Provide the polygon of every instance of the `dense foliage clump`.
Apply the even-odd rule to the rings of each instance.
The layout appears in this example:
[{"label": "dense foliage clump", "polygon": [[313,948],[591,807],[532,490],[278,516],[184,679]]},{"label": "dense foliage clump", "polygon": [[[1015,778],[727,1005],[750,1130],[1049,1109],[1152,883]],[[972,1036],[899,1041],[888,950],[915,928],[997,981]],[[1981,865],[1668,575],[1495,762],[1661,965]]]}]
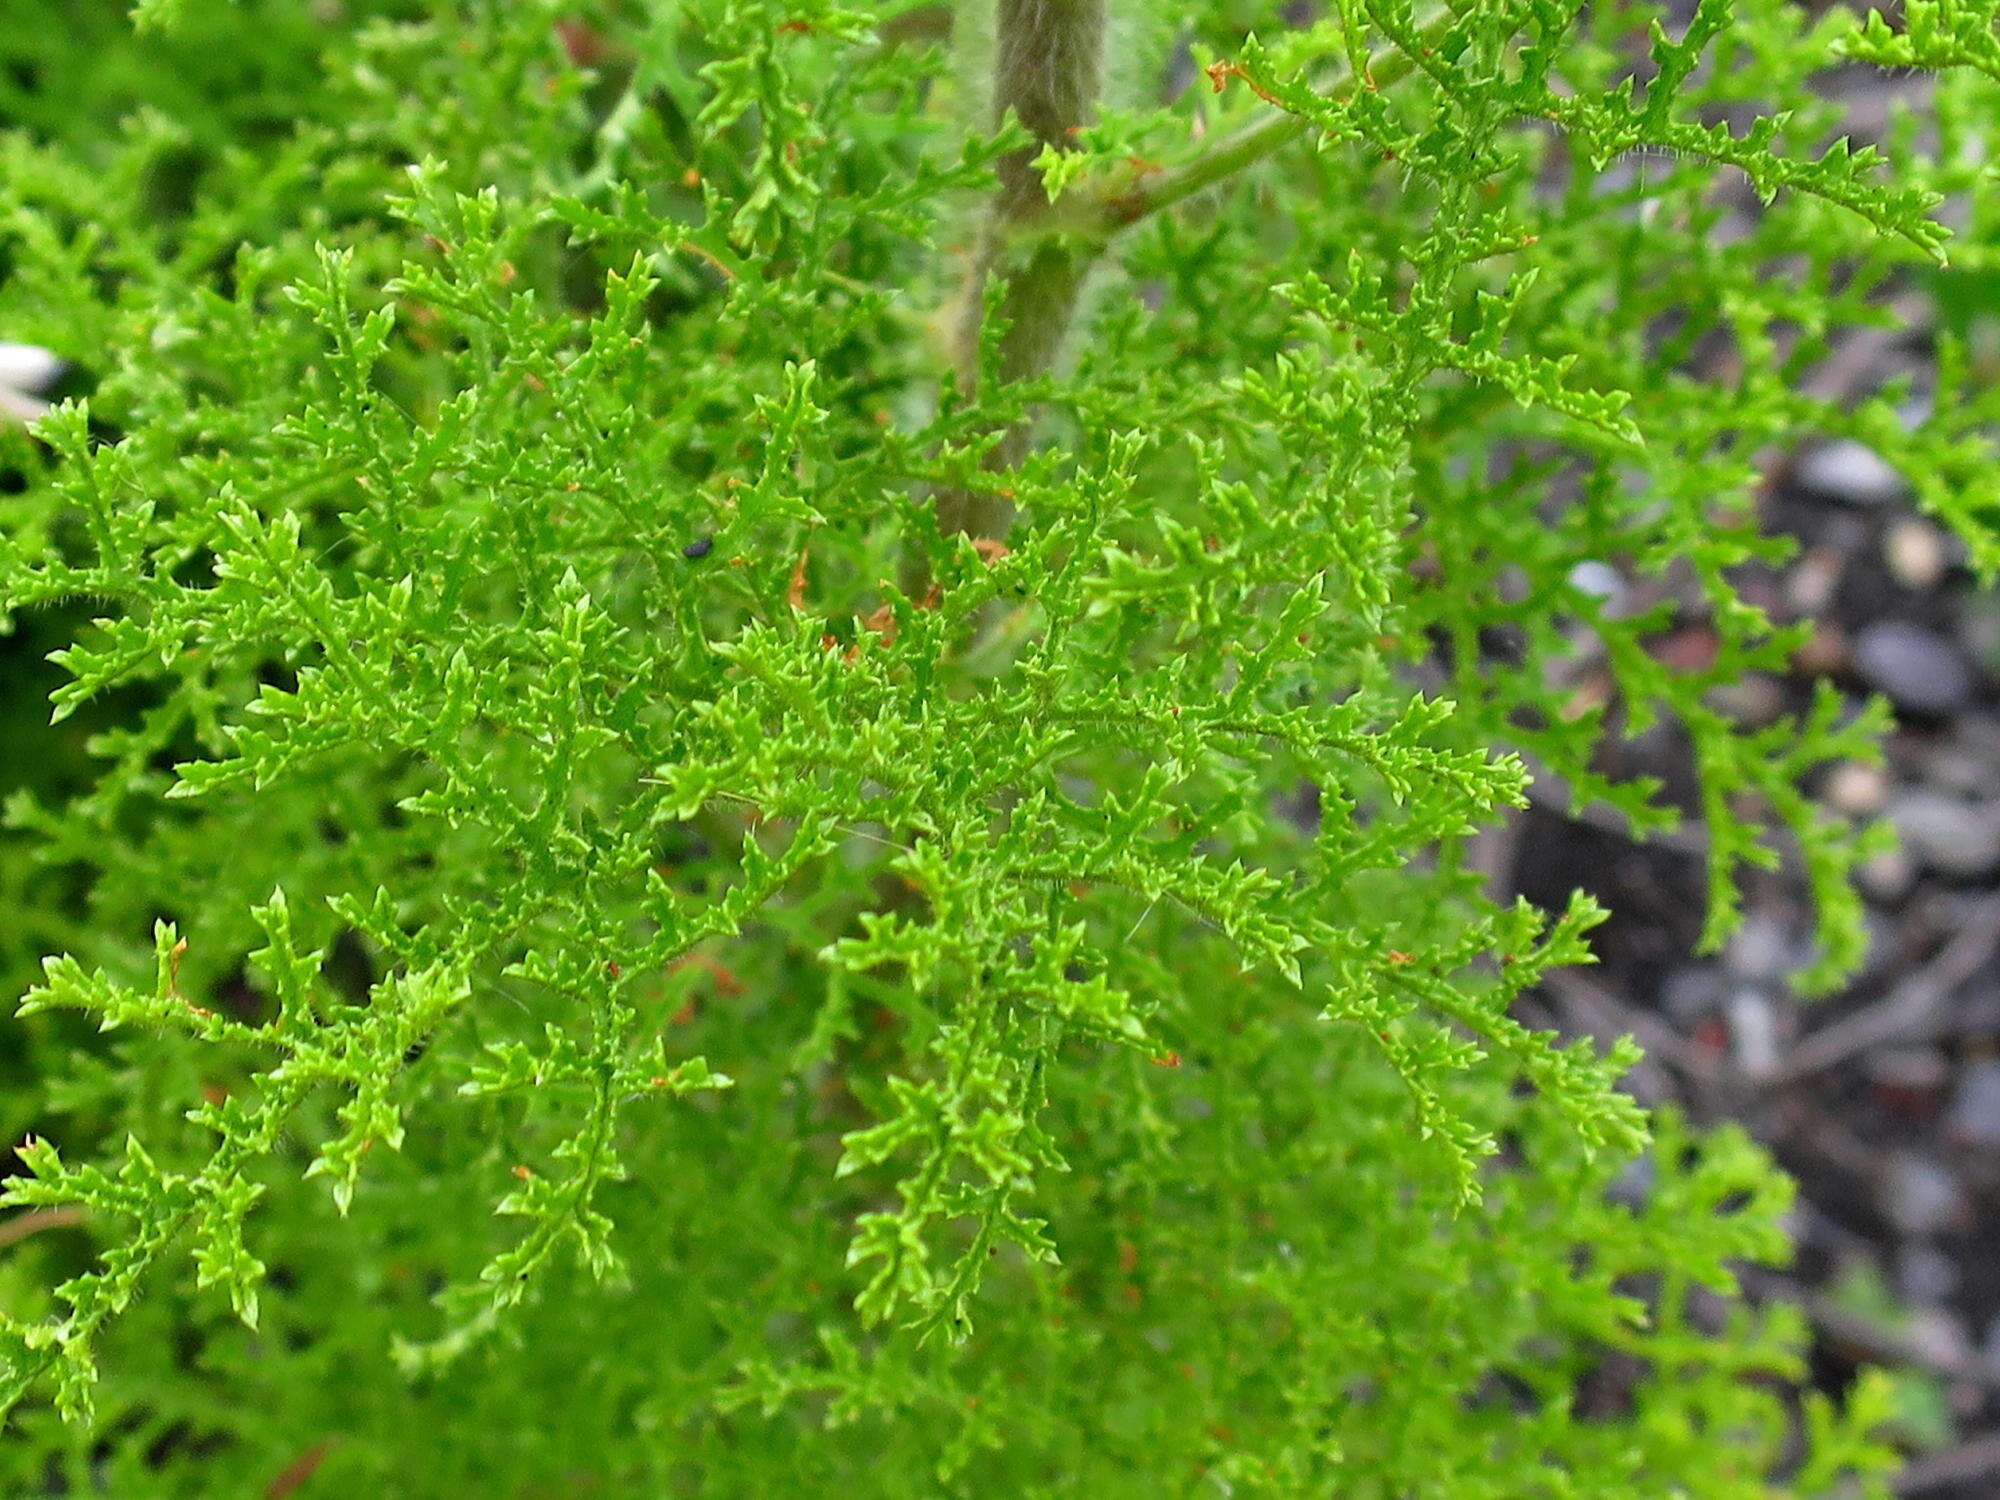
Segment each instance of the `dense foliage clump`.
[{"label": "dense foliage clump", "polygon": [[[1716,690],[1788,659],[1803,637],[1737,592],[1736,569],[1783,552],[1755,514],[1771,456],[1808,438],[1854,437],[1890,458],[1991,569],[1994,397],[1947,340],[1922,412],[1898,390],[1853,406],[1801,394],[1830,343],[1915,279],[1986,274],[1996,227],[1984,145],[2000,118],[1992,7],[1909,3],[1896,23],[1763,1],[1641,4],[1007,0],[935,8],[793,0],[144,0],[11,1],[0,49],[0,334],[66,354],[75,397],[0,433],[0,605],[9,613],[0,964],[22,1003],[0,1059],[0,1121],[21,1144],[0,1230],[0,1486],[7,1494],[1209,1495],[1499,1496],[1852,1494],[1884,1472],[1876,1388],[1801,1402],[1795,1320],[1732,1302],[1731,1262],[1782,1256],[1787,1187],[1743,1138],[1649,1117],[1616,1087],[1634,1054],[1530,1031],[1510,1007],[1552,967],[1584,961],[1595,908],[1496,907],[1467,848],[1529,789],[1657,831],[1678,816],[1656,786],[1607,775],[1601,747],[1666,719],[1692,747],[1713,945],[1730,934],[1745,869],[1794,857],[1812,877],[1822,988],[1859,954],[1848,870],[1876,844],[1803,795],[1816,768],[1870,751],[1878,720],[1828,694],[1798,718],[1740,726]],[[1832,66],[1941,69],[1927,107],[1854,144],[1813,81]],[[1698,666],[1648,648],[1691,616],[1714,638]]]}]

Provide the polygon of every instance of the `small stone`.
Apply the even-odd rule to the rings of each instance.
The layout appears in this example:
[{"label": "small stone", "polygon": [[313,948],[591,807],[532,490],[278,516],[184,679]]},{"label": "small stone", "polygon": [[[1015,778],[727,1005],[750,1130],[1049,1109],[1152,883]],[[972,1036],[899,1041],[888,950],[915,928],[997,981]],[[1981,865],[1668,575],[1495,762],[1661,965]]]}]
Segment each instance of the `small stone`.
[{"label": "small stone", "polygon": [[1838,549],[1817,545],[1803,554],[1787,576],[1786,595],[1789,605],[1800,617],[1820,616],[1832,602],[1847,561]]},{"label": "small stone", "polygon": [[1731,993],[1727,1011],[1730,1035],[1738,1068],[1752,1078],[1767,1077],[1777,1065],[1779,1052],[1776,1013],[1769,999],[1760,989],[1744,985]]},{"label": "small stone", "polygon": [[45,396],[61,377],[66,367],[65,361],[50,351],[35,345],[0,342],[0,384],[28,396]]},{"label": "small stone", "polygon": [[1753,983],[1779,981],[1793,966],[1794,957],[1791,943],[1783,923],[1764,912],[1754,911],[1747,914],[1729,943],[1723,959],[1729,970],[1740,979]]},{"label": "small stone", "polygon": [[1905,587],[1921,592],[1929,592],[1942,580],[1949,565],[1949,550],[1943,534],[1929,522],[1913,517],[1903,517],[1891,524],[1884,537],[1883,550],[1890,572]]},{"label": "small stone", "polygon": [[1970,1145],[1987,1148],[2000,1146],[2000,1058],[1979,1058],[1964,1066],[1950,1109],[1950,1123],[1953,1133]]},{"label": "small stone", "polygon": [[1905,849],[1895,848],[1870,857],[1856,868],[1854,874],[1857,885],[1866,899],[1878,905],[1889,906],[1901,901],[1913,887],[1917,876],[1916,862]]},{"label": "small stone", "polygon": [[1762,728],[1778,719],[1787,706],[1783,687],[1767,673],[1750,672],[1718,685],[1708,695],[1713,707],[1744,729]]},{"label": "small stone", "polygon": [[1908,494],[1908,486],[1898,472],[1874,450],[1853,439],[1840,439],[1813,447],[1798,460],[1792,476],[1800,489],[1816,497],[1856,506],[1878,506],[1898,500]]},{"label": "small stone", "polygon": [[1854,818],[1868,818],[1878,814],[1887,801],[1890,785],[1888,774],[1879,766],[1848,760],[1835,765],[1827,776],[1822,789],[1823,799],[1835,809]]},{"label": "small stone", "polygon": [[1615,602],[1624,592],[1624,580],[1615,567],[1602,561],[1592,559],[1578,563],[1570,570],[1569,581],[1573,587],[1602,601]]},{"label": "small stone", "polygon": [[1904,847],[1922,866],[1954,878],[1979,877],[2000,868],[2000,829],[1996,829],[1990,808],[1920,787],[1897,795],[1891,802],[1888,815]]},{"label": "small stone", "polygon": [[1922,759],[1921,780],[1930,785],[1960,796],[1975,798],[1996,784],[1995,768],[1991,759],[1968,746],[1944,745]]},{"label": "small stone", "polygon": [[1812,621],[1811,632],[1793,653],[1792,666],[1795,671],[1814,677],[1828,677],[1845,672],[1849,665],[1850,653],[1847,638],[1838,625],[1824,617]]},{"label": "small stone", "polygon": [[1885,694],[1897,708],[1916,714],[1938,716],[1949,714],[1969,702],[1974,686],[1973,676],[1953,643],[1937,633],[1903,620],[1884,620],[1869,626],[1855,638],[1852,655],[1856,670],[1870,686]]},{"label": "small stone", "polygon": [[1970,1202],[1957,1176],[1926,1156],[1907,1151],[1896,1151],[1889,1156],[1882,1206],[1887,1216],[1903,1233],[1911,1235],[1933,1235],[1965,1223]]},{"label": "small stone", "polygon": [[1952,725],[1952,743],[1991,768],[2000,768],[2000,716],[1988,711],[1973,709],[1960,716]]}]

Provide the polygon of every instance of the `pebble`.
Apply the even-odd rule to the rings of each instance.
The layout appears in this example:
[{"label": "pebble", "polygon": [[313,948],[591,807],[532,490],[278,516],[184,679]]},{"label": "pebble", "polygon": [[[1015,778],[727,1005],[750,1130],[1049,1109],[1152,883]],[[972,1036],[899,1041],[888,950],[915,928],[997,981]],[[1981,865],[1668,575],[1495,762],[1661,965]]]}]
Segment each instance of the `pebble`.
[{"label": "pebble", "polygon": [[1624,580],[1615,567],[1600,560],[1581,561],[1573,567],[1569,575],[1569,581],[1572,586],[1607,603],[1617,601],[1624,592]]},{"label": "pebble", "polygon": [[1957,717],[1951,728],[1951,743],[1963,753],[1976,758],[1989,767],[2000,766],[2000,715],[1975,709]]},{"label": "pebble", "polygon": [[1976,804],[1920,787],[1897,795],[1890,803],[1888,815],[1905,849],[1919,864],[1949,877],[1972,878],[2000,870],[2000,835],[1990,805]]},{"label": "pebble", "polygon": [[1825,618],[1813,620],[1810,634],[1795,650],[1792,661],[1795,670],[1812,676],[1827,677],[1843,673],[1849,665],[1850,655],[1847,638],[1838,625]]},{"label": "pebble", "polygon": [[1711,705],[1745,729],[1761,728],[1777,720],[1788,706],[1782,685],[1769,674],[1751,671],[1717,686],[1709,694]]},{"label": "pebble", "polygon": [[1746,982],[1774,982],[1782,979],[1794,965],[1792,945],[1784,924],[1769,912],[1753,910],[1745,914],[1740,926],[1730,940],[1724,955],[1724,961],[1731,973]]},{"label": "pebble", "polygon": [[1876,506],[1899,500],[1908,494],[1908,487],[1901,475],[1874,450],[1853,439],[1839,439],[1813,447],[1800,458],[1792,475],[1799,488],[1817,497],[1857,506]]},{"label": "pebble", "polygon": [[1767,1077],[1777,1065],[1779,1051],[1776,1012],[1768,997],[1758,988],[1743,985],[1732,992],[1728,1004],[1728,1020],[1737,1066],[1751,1078]]},{"label": "pebble", "polygon": [[1964,1224],[1968,1215],[1969,1199],[1957,1176],[1930,1158],[1908,1151],[1896,1151],[1889,1155],[1883,1205],[1884,1212],[1901,1232],[1911,1235],[1933,1235]]},{"label": "pebble", "polygon": [[1887,773],[1879,766],[1856,761],[1838,763],[1828,774],[1823,787],[1824,800],[1835,809],[1855,818],[1869,818],[1880,812],[1888,798],[1890,783]]},{"label": "pebble", "polygon": [[1789,605],[1801,617],[1812,617],[1822,615],[1832,602],[1846,564],[1845,554],[1833,547],[1817,546],[1803,553],[1786,578],[1786,594]]},{"label": "pebble", "polygon": [[1906,587],[1919,592],[1929,592],[1943,579],[1951,560],[1945,536],[1929,522],[1913,517],[1897,519],[1886,531],[1883,542],[1884,556],[1892,575]]},{"label": "pebble", "polygon": [[1953,1133],[1969,1144],[1988,1148],[2000,1146],[2000,1059],[1987,1057],[1973,1060],[1962,1069],[1950,1110],[1950,1123]]},{"label": "pebble", "polygon": [[1923,759],[1920,779],[1930,785],[1961,796],[1975,797],[1996,784],[1995,768],[1991,757],[1977,753],[1971,746],[1945,745]]},{"label": "pebble", "polygon": [[1855,868],[1854,874],[1857,885],[1866,899],[1879,905],[1893,905],[1908,895],[1917,878],[1916,862],[1905,849],[1895,848],[1871,857]]},{"label": "pebble", "polygon": [[1903,620],[1883,620],[1869,626],[1854,639],[1852,655],[1857,671],[1870,686],[1885,694],[1897,708],[1921,715],[1943,716],[1963,706],[1971,699],[1974,677],[1952,642],[1935,632]]},{"label": "pebble", "polygon": [[60,377],[65,369],[65,362],[49,350],[30,344],[0,342],[0,383],[26,395],[44,396]]}]

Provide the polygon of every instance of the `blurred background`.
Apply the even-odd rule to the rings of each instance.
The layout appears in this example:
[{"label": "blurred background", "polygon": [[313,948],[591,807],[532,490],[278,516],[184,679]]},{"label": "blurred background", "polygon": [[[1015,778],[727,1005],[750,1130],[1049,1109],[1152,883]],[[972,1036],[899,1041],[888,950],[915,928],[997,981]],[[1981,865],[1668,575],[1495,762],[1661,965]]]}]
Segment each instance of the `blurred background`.
[{"label": "blurred background", "polygon": [[[1805,708],[1816,679],[1832,681],[1855,705],[1880,694],[1895,711],[1884,766],[1831,766],[1811,787],[1826,809],[1856,821],[1887,821],[1898,845],[1861,869],[1870,940],[1864,965],[1834,997],[1803,1001],[1786,982],[1807,956],[1807,883],[1796,867],[1749,877],[1746,923],[1721,955],[1695,955],[1705,895],[1699,839],[1674,834],[1635,846],[1615,819],[1576,821],[1540,798],[1480,851],[1492,889],[1555,907],[1576,884],[1597,895],[1614,915],[1596,937],[1601,966],[1564,975],[1532,1001],[1541,1022],[1575,1033],[1636,1034],[1649,1055],[1629,1084],[1646,1101],[1678,1103],[1696,1121],[1740,1120],[1797,1180],[1795,1266],[1750,1280],[1752,1295],[1799,1304],[1814,1327],[1814,1379],[1836,1390],[1866,1361],[1895,1371],[1903,1442],[1918,1455],[1896,1493],[1930,1497],[2000,1497],[2000,593],[1975,581],[1957,538],[1916,509],[1908,480],[1869,448],[1842,438],[1771,455],[1759,497],[1766,529],[1796,540],[1788,563],[1743,573],[1744,593],[1778,619],[1810,622],[1812,635],[1787,674],[1743,677],[1724,706],[1752,726]],[[1977,388],[2000,380],[2000,276],[1949,268],[1910,279],[1895,296],[1896,327],[1848,331],[1812,379],[1812,394],[1842,403],[1887,392],[1914,422],[1929,402],[1941,330],[1971,350]],[[1824,75],[1857,143],[1879,138],[1900,106],[1923,118],[1931,80],[1854,66]],[[1685,736],[1666,725],[1606,749],[1606,770],[1662,778],[1670,800],[1698,827],[1693,768]],[[1713,657],[1715,636],[1697,612],[1686,612],[1656,648],[1662,658],[1697,668]],[[1636,586],[1607,568],[1590,586],[1615,594]],[[1584,675],[1578,692],[1609,691]]]}]

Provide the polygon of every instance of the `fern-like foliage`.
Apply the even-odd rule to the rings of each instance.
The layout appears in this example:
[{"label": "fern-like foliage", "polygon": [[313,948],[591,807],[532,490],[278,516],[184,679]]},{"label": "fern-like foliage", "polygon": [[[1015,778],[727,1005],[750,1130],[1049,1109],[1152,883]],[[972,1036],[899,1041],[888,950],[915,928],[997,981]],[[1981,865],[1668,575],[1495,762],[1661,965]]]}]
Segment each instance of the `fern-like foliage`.
[{"label": "fern-like foliage", "polygon": [[[1657,788],[1604,774],[1603,744],[1667,720],[1692,743],[1714,945],[1731,932],[1745,870],[1798,859],[1818,901],[1810,987],[1836,981],[1862,941],[1846,872],[1876,844],[1801,792],[1817,766],[1871,752],[1876,710],[1737,725],[1716,689],[1787,661],[1801,634],[1738,592],[1740,568],[1783,552],[1756,524],[1758,476],[1781,444],[1850,435],[1888,456],[1990,571],[1993,406],[1949,350],[1929,417],[1801,394],[1831,340],[1948,252],[1940,201],[1991,214],[1972,117],[1997,105],[1982,7],[1911,5],[1901,33],[1761,0],[1705,0],[1684,26],[1653,4],[1340,2],[1293,30],[1265,3],[1133,16],[1060,0],[1034,8],[1048,47],[1100,46],[1110,78],[1073,128],[992,110],[1012,5],[938,13],[818,0],[542,0],[438,6],[177,0],[0,32],[0,117],[0,330],[79,360],[95,389],[0,439],[0,604],[62,669],[42,747],[87,744],[88,767],[20,781],[0,851],[11,966],[48,954],[12,1035],[33,1067],[0,1101],[31,1132],[3,1201],[65,1222],[0,1252],[0,1468],[10,1493],[252,1493],[280,1478],[337,1493],[871,1494],[1814,1495],[1881,1475],[1875,1387],[1794,1427],[1799,1330],[1784,1313],[1707,1310],[1738,1260],[1782,1256],[1786,1188],[1744,1138],[1647,1117],[1616,1085],[1636,1056],[1529,1029],[1512,1004],[1553,967],[1586,961],[1595,907],[1495,906],[1465,850],[1531,787],[1657,832],[1676,818]],[[1838,56],[1956,71],[1936,131],[1853,146],[1810,79]],[[1697,670],[1649,649],[1671,619],[1699,615],[1715,647]],[[1616,1412],[1580,1407],[1579,1386],[1608,1366],[1635,1371]],[[1630,608],[1587,586],[1586,563],[1628,574]],[[1195,85],[1158,106],[1178,46]]]}]

